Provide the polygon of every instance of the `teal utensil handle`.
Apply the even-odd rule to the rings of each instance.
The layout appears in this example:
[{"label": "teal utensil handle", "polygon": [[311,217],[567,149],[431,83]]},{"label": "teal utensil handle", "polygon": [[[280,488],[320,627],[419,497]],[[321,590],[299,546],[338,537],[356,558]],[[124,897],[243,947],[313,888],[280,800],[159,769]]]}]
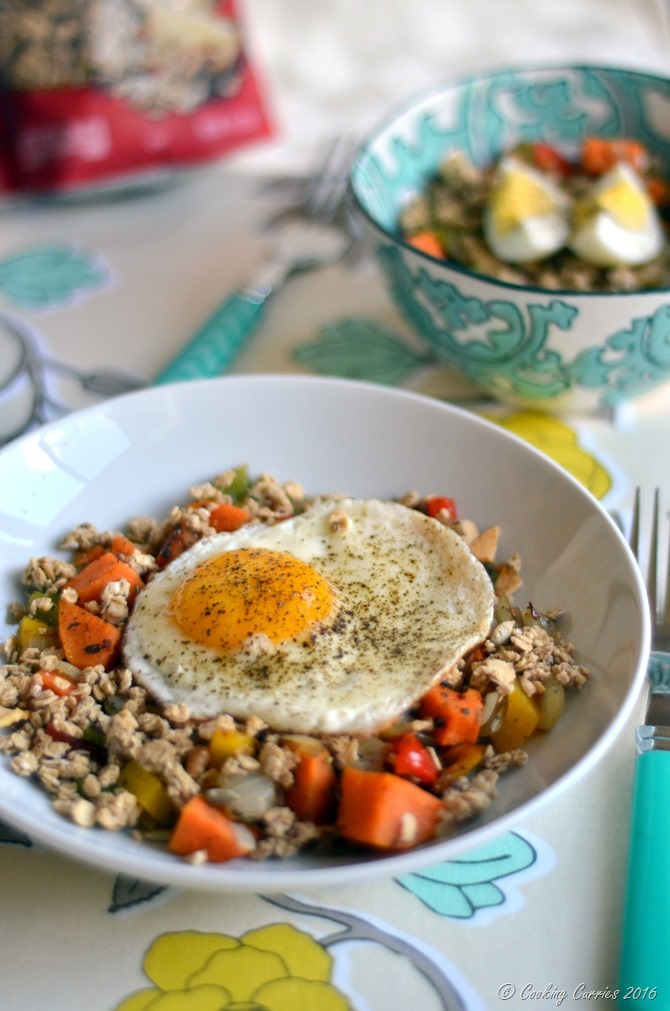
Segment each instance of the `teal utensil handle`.
[{"label": "teal utensil handle", "polygon": [[645,750],[637,756],[634,777],[627,887],[624,910],[624,921],[619,980],[619,1008],[670,1008],[670,750]]},{"label": "teal utensil handle", "polygon": [[238,293],[227,299],[185,348],[180,353],[153,381],[158,384],[215,376],[221,374],[232,362],[247,340],[259,325],[264,314],[266,299],[262,297],[255,297],[242,293]]}]

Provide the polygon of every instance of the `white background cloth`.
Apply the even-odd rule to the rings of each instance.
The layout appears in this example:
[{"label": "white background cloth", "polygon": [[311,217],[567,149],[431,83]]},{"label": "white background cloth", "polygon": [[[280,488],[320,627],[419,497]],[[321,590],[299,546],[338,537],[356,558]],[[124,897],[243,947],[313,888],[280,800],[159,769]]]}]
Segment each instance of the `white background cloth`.
[{"label": "white background cloth", "polygon": [[251,57],[258,62],[278,128],[277,141],[235,158],[231,164],[251,170],[293,164],[311,150],[315,138],[344,131],[362,135],[395,106],[417,92],[455,75],[522,62],[586,62],[624,66],[664,73],[670,64],[670,37],[664,0],[280,0],[242,0]]}]

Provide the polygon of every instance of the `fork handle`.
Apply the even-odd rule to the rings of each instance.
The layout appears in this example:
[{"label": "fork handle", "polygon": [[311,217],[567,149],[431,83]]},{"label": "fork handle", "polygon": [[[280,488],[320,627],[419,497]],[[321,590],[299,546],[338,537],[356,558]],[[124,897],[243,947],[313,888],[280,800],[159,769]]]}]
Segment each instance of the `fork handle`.
[{"label": "fork handle", "polygon": [[161,371],[153,382],[160,384],[209,377],[219,375],[230,365],[249,337],[253,334],[263,318],[269,291],[265,294],[244,289],[230,296],[216,311],[187,345],[166,368]]},{"label": "fork handle", "polygon": [[624,910],[624,919],[619,981],[621,1008],[653,1008],[670,1007],[670,961],[668,950],[670,925],[670,750],[650,750],[637,755],[634,776],[627,887]]}]

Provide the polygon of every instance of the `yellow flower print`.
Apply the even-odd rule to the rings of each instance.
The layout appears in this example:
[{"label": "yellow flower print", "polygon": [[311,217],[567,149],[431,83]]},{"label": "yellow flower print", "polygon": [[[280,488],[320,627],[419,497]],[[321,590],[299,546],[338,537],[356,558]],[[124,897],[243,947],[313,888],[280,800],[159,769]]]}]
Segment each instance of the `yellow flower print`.
[{"label": "yellow flower print", "polygon": [[493,419],[500,425],[535,446],[558,463],[581,483],[598,499],[602,499],[611,488],[611,477],[595,458],[579,445],[577,432],[557,418],[533,412],[519,412],[506,417]]},{"label": "yellow flower print", "polygon": [[190,976],[188,982],[188,986],[204,984],[222,985],[227,983],[236,1001],[248,999],[259,986],[272,980],[289,977],[289,972],[286,964],[280,956],[270,952],[265,952],[240,944],[236,949],[217,952],[211,956],[205,965]]},{"label": "yellow flower print", "polygon": [[186,985],[189,977],[193,972],[194,968],[205,964],[216,951],[233,949],[239,946],[239,939],[221,934],[190,931],[160,935],[153,943],[146,953],[143,966],[146,976],[161,990],[183,989]]},{"label": "yellow flower print", "polygon": [[187,990],[179,990],[162,992],[152,989],[140,991],[125,1000],[118,1008],[124,1011],[172,1011],[220,1011],[233,1007],[238,1011],[240,1005],[232,1003],[231,994],[224,987],[204,985]]},{"label": "yellow flower print", "polygon": [[310,935],[289,927],[285,924],[275,924],[255,930],[250,930],[243,935],[244,943],[258,948],[262,950],[273,951],[281,955],[287,964],[291,975],[315,980],[328,981],[332,970],[332,958],[328,952],[314,941]]},{"label": "yellow flower print", "polygon": [[157,938],[147,952],[143,968],[153,986],[136,992],[120,1003],[115,1011],[314,1011],[349,1011],[348,1001],[330,982],[332,959],[328,952],[310,936],[288,924],[275,924],[247,932],[239,938],[223,934],[188,931],[165,934]]}]

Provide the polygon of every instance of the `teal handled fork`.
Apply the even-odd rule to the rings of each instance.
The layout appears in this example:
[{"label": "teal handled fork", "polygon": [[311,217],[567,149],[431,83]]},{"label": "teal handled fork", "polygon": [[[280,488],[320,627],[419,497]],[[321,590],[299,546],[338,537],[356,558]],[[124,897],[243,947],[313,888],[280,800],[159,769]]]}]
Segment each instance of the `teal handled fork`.
[{"label": "teal handled fork", "polygon": [[[660,494],[657,488],[654,495],[647,583],[653,627],[653,640],[648,669],[649,681],[649,699],[644,724],[637,729],[631,824],[619,978],[619,1003],[622,1008],[670,1008],[670,592],[670,548],[663,591],[660,587],[658,566],[661,519]],[[636,489],[630,543],[632,550],[640,562],[641,492]]]},{"label": "teal handled fork", "polygon": [[348,169],[356,146],[350,138],[340,138],[331,144],[323,164],[308,180],[299,206],[276,216],[265,229],[271,246],[267,261],[255,277],[225,300],[175,359],[162,370],[153,382],[160,384],[218,375],[225,370],[263,321],[268,301],[292,275],[300,271],[332,265],[343,258],[354,242],[347,202]]}]

